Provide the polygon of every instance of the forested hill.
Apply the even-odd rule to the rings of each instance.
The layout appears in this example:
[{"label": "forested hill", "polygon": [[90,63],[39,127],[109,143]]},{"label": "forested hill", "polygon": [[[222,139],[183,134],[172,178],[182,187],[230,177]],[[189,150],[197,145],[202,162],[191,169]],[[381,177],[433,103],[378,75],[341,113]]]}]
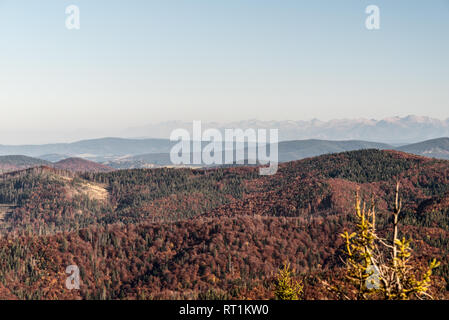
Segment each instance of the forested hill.
[{"label": "forested hill", "polygon": [[405,152],[431,157],[443,159],[449,159],[449,138],[444,138],[434,139],[418,143],[408,145],[398,148],[398,150]]},{"label": "forested hill", "polygon": [[[354,196],[357,189],[368,201],[374,195],[379,213],[378,224],[381,233],[388,235],[389,205],[393,200],[395,181],[400,180],[404,209],[401,217],[402,233],[413,236],[420,262],[426,261],[430,254],[439,258],[442,263],[433,292],[440,296],[446,295],[446,282],[449,278],[447,259],[449,248],[449,161],[430,159],[394,151],[363,150],[324,156],[281,164],[278,173],[272,176],[259,176],[257,168],[242,167],[204,170],[180,169],[131,170],[79,174],[48,168],[35,168],[0,176],[0,203],[5,209],[0,214],[0,228],[3,236],[0,240],[0,280],[8,295],[20,298],[131,298],[271,298],[270,278],[286,259],[308,279],[307,298],[325,298],[327,293],[319,284],[319,278],[339,271],[339,251],[342,241],[339,236],[351,220]],[[83,284],[80,291],[65,290],[65,267],[71,264],[80,266]]]},{"label": "forested hill", "polygon": [[105,165],[84,159],[78,158],[67,158],[53,163],[48,161],[30,157],[21,155],[13,155],[11,156],[0,156],[0,173],[4,173],[18,171],[27,169],[31,168],[35,168],[43,166],[52,167],[56,169],[77,172],[109,172],[114,170],[114,169]]},{"label": "forested hill", "polygon": [[80,158],[68,158],[59,161],[55,163],[53,163],[53,167],[60,170],[65,170],[75,172],[109,172],[114,170],[114,169],[105,165],[84,159]]},{"label": "forested hill", "polygon": [[19,155],[11,155],[7,156],[0,156],[0,173],[9,171],[13,171],[30,168],[31,167],[35,167],[47,165],[51,165],[51,163],[47,161],[30,157]]}]

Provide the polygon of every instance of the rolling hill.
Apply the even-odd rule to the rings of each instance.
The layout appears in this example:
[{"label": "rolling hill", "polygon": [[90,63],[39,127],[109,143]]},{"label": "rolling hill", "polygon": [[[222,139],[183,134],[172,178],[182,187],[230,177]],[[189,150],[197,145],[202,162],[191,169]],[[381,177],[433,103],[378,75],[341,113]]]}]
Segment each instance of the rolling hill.
[{"label": "rolling hill", "polygon": [[61,170],[65,170],[75,172],[108,172],[114,170],[114,169],[105,165],[91,161],[79,158],[70,158],[59,161],[55,163],[35,158],[19,155],[14,156],[0,156],[0,173],[3,173],[31,168],[46,166],[44,167],[50,167]]},{"label": "rolling hill", "polygon": [[[0,238],[0,276],[13,297],[41,299],[202,299],[207,298],[272,299],[271,277],[286,260],[307,280],[305,294],[307,299],[329,298],[329,293],[320,286],[320,279],[330,277],[337,282],[341,268],[339,254],[343,241],[338,234],[351,227],[354,194],[357,189],[368,202],[374,195],[376,200],[378,227],[380,234],[388,237],[390,230],[390,205],[394,197],[394,184],[400,180],[403,205],[400,224],[401,236],[413,237],[418,263],[427,261],[431,255],[442,262],[431,291],[437,298],[448,297],[449,269],[449,211],[448,205],[449,183],[449,162],[393,151],[382,151],[369,149],[322,156],[280,164],[278,174],[271,176],[258,176],[258,167],[239,167],[202,170],[164,168],[151,170],[136,169],[99,173],[66,173],[50,168],[36,168],[4,175],[0,182],[0,203],[16,205],[0,223],[0,230],[6,236]],[[80,265],[83,284],[81,290],[64,290],[66,265]]]},{"label": "rolling hill", "polygon": [[[12,169],[23,168],[40,164],[49,165],[49,161],[55,162],[70,158],[80,158],[94,161],[103,165],[117,169],[148,168],[154,168],[172,165],[169,152],[174,143],[167,140],[157,140],[153,139],[141,140],[107,138],[101,139],[81,141],[76,143],[64,145],[58,150],[65,153],[49,153],[38,157],[46,161],[35,160],[33,162],[28,158],[29,165],[22,166],[19,161],[27,161],[18,159],[18,165],[14,167],[14,159],[4,165],[5,171],[7,167]],[[349,151],[370,149],[387,150],[396,150],[429,157],[444,159],[449,159],[449,138],[440,138],[403,146],[397,147],[382,143],[356,140],[339,141],[327,140],[299,140],[278,142],[279,162],[288,162],[321,155]],[[48,150],[49,146],[55,147],[55,145],[34,146],[30,149],[26,146],[15,146],[26,153],[36,154]],[[94,165],[85,163],[87,167],[94,167]],[[106,168],[97,167],[98,170],[106,170]],[[206,146],[209,142],[203,142],[202,146]],[[141,153],[146,151],[150,153]]]},{"label": "rolling hill", "polygon": [[441,138],[437,139],[434,139],[421,142],[404,146],[397,148],[397,150],[405,152],[424,156],[429,157],[443,159],[449,159],[449,138]]},{"label": "rolling hill", "polygon": [[43,166],[48,166],[52,164],[47,161],[21,155],[11,155],[9,156],[0,156],[0,172],[6,172],[13,171],[30,168],[30,167]]},{"label": "rolling hill", "polygon": [[[443,159],[449,159],[449,137],[421,142],[417,144],[408,145],[398,148],[388,144],[375,142],[352,140],[343,141],[321,140],[314,139],[310,140],[282,141],[278,144],[279,162],[286,162],[298,160],[312,157],[349,151],[372,149],[383,150],[396,150],[418,155]],[[112,161],[108,163],[115,168],[119,162],[122,169],[131,168],[142,168],[151,164],[157,166],[166,166],[171,164],[169,153],[153,153],[151,154],[146,154],[129,157],[118,162]],[[247,148],[244,153],[247,154]]]},{"label": "rolling hill", "polygon": [[0,155],[19,154],[35,157],[51,155],[53,158],[58,155],[64,155],[72,157],[94,158],[99,158],[111,156],[116,156],[135,155],[145,153],[152,153],[169,152],[173,144],[168,139],[132,139],[110,138],[103,138],[99,139],[85,140],[72,143],[44,144],[45,145],[20,145],[14,146],[0,145]]},{"label": "rolling hill", "polygon": [[[358,150],[371,149],[377,149],[382,150],[395,148],[390,145],[381,143],[362,141],[337,141],[315,140],[300,140],[296,141],[285,141],[278,144],[279,162],[286,162],[327,154]],[[167,166],[172,165],[169,153],[150,153],[123,158],[104,163],[118,169],[145,168]],[[245,148],[245,155],[249,152]],[[247,164],[247,155],[245,157]],[[203,146],[207,144],[203,142]],[[189,158],[192,159],[192,154]],[[225,162],[223,158],[223,163]]]},{"label": "rolling hill", "polygon": [[109,167],[105,165],[84,159],[78,158],[68,158],[52,164],[52,168],[53,167],[60,170],[64,170],[74,172],[109,172],[114,170],[114,168]]},{"label": "rolling hill", "polygon": [[344,141],[316,140],[300,140],[296,141],[290,141],[280,142],[278,146],[279,158],[280,162],[286,162],[291,161],[328,154],[337,153],[348,151],[371,149],[385,150],[386,149],[395,149],[391,145],[373,142],[352,140]]}]

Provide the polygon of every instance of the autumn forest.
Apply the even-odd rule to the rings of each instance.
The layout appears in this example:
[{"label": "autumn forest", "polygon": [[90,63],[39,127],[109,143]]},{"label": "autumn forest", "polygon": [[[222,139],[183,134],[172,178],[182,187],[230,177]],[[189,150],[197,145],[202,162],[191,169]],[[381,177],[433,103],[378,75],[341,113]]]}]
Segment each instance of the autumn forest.
[{"label": "autumn forest", "polygon": [[[260,176],[256,167],[241,167],[206,169],[141,169],[76,173],[43,166],[0,175],[0,299],[276,299],[273,284],[280,269],[287,263],[291,266],[293,277],[302,284],[301,299],[340,299],[324,284],[345,285],[345,241],[340,234],[353,228],[355,195],[375,206],[377,230],[386,239],[394,232],[391,226],[396,182],[401,184],[402,211],[399,216],[400,236],[412,240],[413,257],[411,261],[418,271],[423,268],[435,257],[440,263],[433,273],[429,291],[436,300],[449,297],[449,161],[431,159],[394,151],[364,150],[327,155],[281,164],[276,175]],[[65,285],[68,265],[79,266],[81,283],[79,290],[68,290]]]}]

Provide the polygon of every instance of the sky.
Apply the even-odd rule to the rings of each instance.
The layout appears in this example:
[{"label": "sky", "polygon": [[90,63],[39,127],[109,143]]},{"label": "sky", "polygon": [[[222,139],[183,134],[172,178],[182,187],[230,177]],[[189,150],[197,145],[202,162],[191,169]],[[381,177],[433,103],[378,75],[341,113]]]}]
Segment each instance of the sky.
[{"label": "sky", "polygon": [[[445,119],[449,117],[449,0],[387,0],[167,0],[71,0],[0,0],[0,144],[56,142],[89,137],[111,135],[119,129],[172,120],[235,121],[248,119],[271,120],[293,120],[357,118],[380,118],[413,114]],[[380,10],[380,30],[368,30],[365,26],[367,5],[377,5]],[[80,30],[66,29],[66,8],[70,4],[80,8]]]}]

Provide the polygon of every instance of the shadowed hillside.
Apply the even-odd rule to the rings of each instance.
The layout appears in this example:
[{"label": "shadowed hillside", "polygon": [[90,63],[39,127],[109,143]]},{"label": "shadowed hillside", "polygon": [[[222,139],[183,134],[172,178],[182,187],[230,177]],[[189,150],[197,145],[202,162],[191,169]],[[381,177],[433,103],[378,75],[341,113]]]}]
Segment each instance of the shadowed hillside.
[{"label": "shadowed hillside", "polygon": [[449,159],[449,138],[439,138],[441,139],[436,139],[408,145],[396,149],[401,151],[435,158],[445,159]]}]

